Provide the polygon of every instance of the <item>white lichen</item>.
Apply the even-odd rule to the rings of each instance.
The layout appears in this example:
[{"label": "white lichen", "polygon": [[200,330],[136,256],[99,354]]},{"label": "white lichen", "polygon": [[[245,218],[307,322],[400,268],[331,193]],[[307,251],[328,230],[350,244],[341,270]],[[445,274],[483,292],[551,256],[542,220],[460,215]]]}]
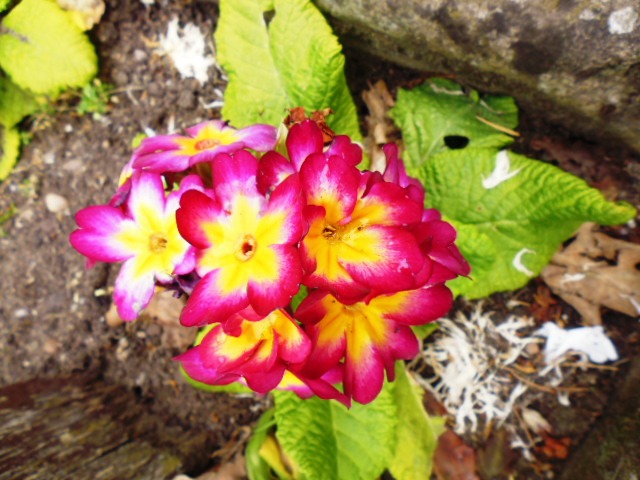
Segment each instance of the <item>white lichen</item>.
[{"label": "white lichen", "polygon": [[[540,336],[540,330],[534,332],[536,323],[532,318],[510,315],[500,323],[493,321],[494,312],[484,312],[481,301],[468,317],[460,312],[452,319],[440,319],[440,328],[429,340],[421,357],[434,373],[428,378],[418,378],[421,384],[430,390],[444,406],[453,420],[452,429],[460,435],[485,437],[491,429],[502,428],[511,433],[511,447],[520,450],[525,458],[532,459],[535,444],[542,439],[536,434],[538,430],[549,430],[549,425],[539,413],[531,410],[530,405],[543,395],[554,395],[562,406],[568,406],[572,389],[563,385],[571,373],[580,368],[588,368],[589,364],[585,362],[576,364],[573,358],[565,355],[552,357],[551,362],[543,363],[537,344],[545,342]],[[610,359],[611,352],[606,352]]]},{"label": "white lichen", "polygon": [[204,35],[196,25],[187,23],[184,27],[180,28],[177,17],[169,22],[166,35],[160,36],[159,41],[162,53],[166,54],[171,60],[173,64],[180,74],[182,78],[196,78],[201,84],[207,82],[209,78],[208,72],[209,68],[215,64],[215,60],[213,56],[206,53],[207,47]]},{"label": "white lichen", "polygon": [[637,11],[633,7],[629,6],[624,8],[619,9],[612,12],[608,19],[608,30],[610,34],[630,34],[635,28],[639,16]]},{"label": "white lichen", "polygon": [[510,171],[510,160],[506,150],[502,150],[497,154],[495,168],[489,177],[483,177],[482,184],[485,189],[491,189],[508,180],[516,176],[521,171],[522,167],[514,171]]}]

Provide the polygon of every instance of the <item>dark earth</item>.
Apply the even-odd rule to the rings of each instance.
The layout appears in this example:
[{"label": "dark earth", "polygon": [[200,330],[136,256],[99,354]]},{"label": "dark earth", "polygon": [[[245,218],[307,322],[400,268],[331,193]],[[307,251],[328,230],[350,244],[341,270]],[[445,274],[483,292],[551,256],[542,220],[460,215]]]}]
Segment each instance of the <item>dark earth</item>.
[{"label": "dark earth", "polygon": [[[89,33],[100,57],[100,80],[115,87],[105,116],[79,115],[74,107],[79,99],[69,94],[58,102],[54,114],[37,116],[23,124],[33,134],[15,171],[0,186],[0,212],[15,210],[15,216],[3,223],[0,241],[0,342],[2,346],[0,386],[33,379],[81,373],[124,387],[134,393],[145,409],[161,418],[159,426],[170,425],[187,433],[204,432],[209,440],[202,450],[194,453],[196,467],[189,474],[195,476],[218,462],[212,456],[237,441],[269,403],[267,398],[246,398],[198,391],[183,381],[173,357],[188,348],[194,337],[181,330],[175,319],[153,318],[154,313],[126,326],[105,317],[111,304],[110,291],[119,266],[100,264],[87,271],[84,258],[70,247],[68,237],[75,227],[73,213],[90,204],[105,204],[115,191],[118,174],[132,152],[132,139],[148,127],[162,134],[174,125],[179,129],[220,115],[219,109],[205,109],[225,88],[223,73],[211,67],[209,82],[202,86],[194,79],[182,79],[166,57],[157,54],[157,40],[173,17],[196,24],[208,35],[214,32],[218,11],[214,2],[173,2],[167,6],[146,6],[137,0],[109,1],[101,22]],[[610,145],[593,144],[523,112],[516,149],[533,157],[556,164],[620,200],[640,206],[640,163],[632,154]],[[605,412],[610,395],[624,378],[627,362],[617,370],[591,371],[575,381],[592,386],[588,392],[575,396],[569,418],[562,418],[552,397],[538,406],[541,412],[551,421],[559,437],[570,437],[572,448],[586,436],[595,418]],[[368,113],[359,93],[378,80],[384,80],[393,94],[400,87],[412,86],[432,73],[405,70],[347,48],[347,76],[363,117]],[[500,312],[511,297],[530,303],[529,313],[540,312],[542,298],[552,298],[554,312],[568,314],[572,326],[581,324],[577,312],[550,293],[539,279],[520,291],[494,295],[485,305]],[[636,320],[613,312],[604,312],[604,322],[623,359],[639,356],[640,342]],[[640,242],[639,228],[611,228],[606,231],[614,237]],[[521,463],[522,479],[549,476]],[[556,473],[562,469],[562,459],[543,458]],[[50,193],[64,198],[53,206],[44,201]]]}]

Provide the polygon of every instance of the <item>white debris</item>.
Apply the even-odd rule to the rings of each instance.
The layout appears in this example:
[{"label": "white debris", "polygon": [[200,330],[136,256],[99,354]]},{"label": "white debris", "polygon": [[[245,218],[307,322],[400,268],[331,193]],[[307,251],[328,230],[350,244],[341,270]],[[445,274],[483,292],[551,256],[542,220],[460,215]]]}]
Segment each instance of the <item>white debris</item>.
[{"label": "white debris", "polygon": [[532,254],[537,253],[534,251],[527,248],[523,248],[517,253],[512,262],[513,267],[520,272],[530,277],[534,277],[534,272],[529,269],[522,263],[522,259],[523,255],[527,254]]},{"label": "white debris", "polygon": [[215,60],[212,55],[206,55],[206,44],[205,37],[197,26],[193,24],[186,24],[183,28],[179,28],[178,19],[175,18],[169,22],[167,32],[165,36],[161,35],[159,41],[163,52],[169,56],[182,78],[196,78],[201,84],[207,82],[209,77],[207,72],[210,67],[215,64]]},{"label": "white debris", "polygon": [[514,171],[510,171],[510,160],[506,150],[501,150],[497,155],[495,168],[489,177],[483,177],[482,184],[485,189],[491,189],[512,178],[518,174],[522,169],[522,167]]},{"label": "white debris", "polygon": [[610,34],[629,34],[634,30],[639,16],[636,10],[631,6],[629,6],[624,8],[616,10],[609,16],[608,23],[608,29]]},{"label": "white debris", "polygon": [[524,337],[519,334],[520,330],[533,326],[533,319],[511,316],[497,327],[491,318],[491,313],[482,313],[482,304],[479,304],[469,320],[459,312],[456,320],[444,319],[439,320],[441,334],[433,344],[428,345],[425,351],[425,358],[435,371],[435,377],[429,381],[447,409],[455,418],[455,432],[460,433],[477,431],[481,423],[499,426],[512,414],[514,402],[527,390],[527,386],[519,382],[515,382],[507,367],[513,365],[529,344],[540,342],[534,337]]},{"label": "white debris", "polygon": [[546,337],[546,344],[544,349],[545,361],[549,364],[562,357],[567,353],[572,352],[584,355],[589,358],[592,362],[600,364],[609,361],[614,361],[619,358],[616,348],[609,338],[605,334],[604,329],[601,325],[582,327],[569,330],[565,330],[559,327],[554,322],[548,322],[535,332],[535,335]]}]

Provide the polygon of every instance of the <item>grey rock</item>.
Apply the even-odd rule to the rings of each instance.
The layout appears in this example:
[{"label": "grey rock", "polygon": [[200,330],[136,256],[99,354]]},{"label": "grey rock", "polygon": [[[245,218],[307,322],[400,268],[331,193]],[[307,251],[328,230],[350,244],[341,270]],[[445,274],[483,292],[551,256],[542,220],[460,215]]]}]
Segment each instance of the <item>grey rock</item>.
[{"label": "grey rock", "polygon": [[364,50],[401,65],[429,72],[454,75],[456,80],[485,92],[512,95],[523,109],[589,138],[622,143],[640,152],[640,4],[635,0],[394,0],[313,0],[326,14],[343,43]]}]

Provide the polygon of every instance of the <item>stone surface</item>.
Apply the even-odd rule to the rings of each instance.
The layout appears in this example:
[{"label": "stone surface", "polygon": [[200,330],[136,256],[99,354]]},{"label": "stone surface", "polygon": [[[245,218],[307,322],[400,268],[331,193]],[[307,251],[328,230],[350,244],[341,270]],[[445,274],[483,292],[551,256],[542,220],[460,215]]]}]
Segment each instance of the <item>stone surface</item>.
[{"label": "stone surface", "polygon": [[515,97],[520,107],[531,113],[540,114],[548,121],[589,138],[626,144],[640,153],[640,4],[635,0],[476,0],[472,2],[460,0],[313,0],[326,14],[344,44],[359,48],[401,65],[436,74],[453,75],[456,80],[485,92],[506,94]]}]

